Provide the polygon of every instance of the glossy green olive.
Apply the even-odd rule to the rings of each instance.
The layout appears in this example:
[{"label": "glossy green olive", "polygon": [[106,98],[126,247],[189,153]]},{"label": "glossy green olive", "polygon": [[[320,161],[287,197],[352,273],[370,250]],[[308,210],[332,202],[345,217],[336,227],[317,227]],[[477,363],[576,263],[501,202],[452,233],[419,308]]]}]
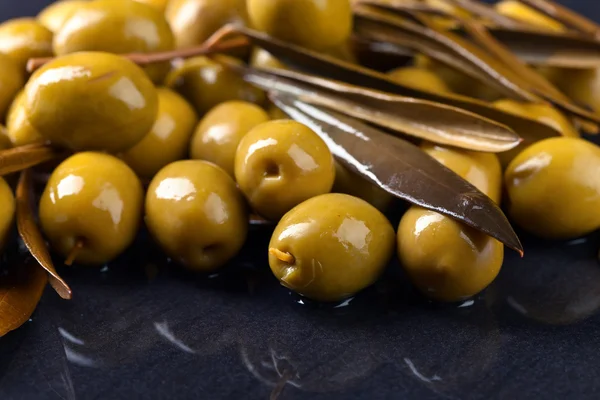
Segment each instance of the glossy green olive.
[{"label": "glossy green olive", "polygon": [[168,0],[135,0],[141,3],[149,5],[155,8],[163,14],[166,10],[167,6],[170,1]]},{"label": "glossy green olive", "polygon": [[143,198],[143,189],[136,175],[124,162],[113,156],[101,153],[89,152],[82,152],[69,157],[56,168],[50,177],[41,198],[39,208],[40,226],[52,246],[57,252],[66,257],[71,253],[78,242],[82,245],[75,258],[76,264],[101,265],[114,259],[130,246],[138,231],[142,216]]},{"label": "glossy green olive", "polygon": [[103,150],[115,153],[127,150],[139,142],[151,129],[156,118],[158,107],[158,98],[156,89],[143,71],[131,61],[117,55],[98,52],[81,52],[58,57],[45,65],[34,73],[25,87],[24,109],[32,125],[46,139],[56,144],[76,151],[87,150]]},{"label": "glossy green olive", "polygon": [[0,250],[4,248],[12,230],[15,216],[16,205],[14,195],[11,188],[4,179],[0,176]]},{"label": "glossy green olive", "polygon": [[600,147],[582,139],[561,137],[543,140],[528,147],[511,162],[504,177],[508,198],[508,209],[510,217],[522,228],[540,237],[552,239],[571,239],[587,234],[600,228],[600,165]]},{"label": "glossy green olive", "polygon": [[175,161],[186,158],[188,151],[189,143],[198,119],[194,110],[188,102],[178,94],[168,88],[159,88],[158,93],[159,106],[156,120],[151,130],[139,143],[122,155],[122,159],[142,178],[150,179],[163,167]]},{"label": "glossy green olive", "polygon": [[214,163],[222,168],[233,177],[234,173],[235,156],[237,148],[243,136],[256,126],[265,122],[269,121],[269,115],[261,108],[251,103],[239,101],[229,101],[216,106],[204,116],[197,128],[192,139],[190,147],[190,155],[192,159],[206,160]]},{"label": "glossy green olive", "polygon": [[229,23],[246,24],[247,20],[246,4],[246,0],[171,0],[168,5],[166,11],[166,17],[172,28],[176,39],[177,48],[186,48],[202,44],[206,40],[221,27]]},{"label": "glossy green olive", "polygon": [[50,31],[54,33],[58,32],[64,23],[77,8],[89,2],[86,0],[61,0],[63,1],[58,1],[51,4],[42,10],[37,16],[37,20]]},{"label": "glossy green olive", "polygon": [[281,219],[274,231],[269,246],[269,264],[273,273],[282,285],[313,300],[329,302],[342,300],[352,296],[375,282],[384,270],[394,251],[394,230],[390,223],[382,213],[366,202],[358,198],[343,194],[325,194],[310,199],[296,206]]},{"label": "glossy green olive", "polygon": [[252,52],[250,60],[249,65],[256,68],[271,69],[287,69],[287,67],[280,61],[267,51],[259,47],[255,47]]},{"label": "glossy green olive", "polygon": [[[221,103],[232,100],[239,100],[261,105],[265,104],[266,98],[264,92],[245,82],[239,75],[220,64],[206,57],[195,57],[187,60],[180,66],[171,72],[166,80],[166,85],[182,94],[195,108],[200,115],[204,115],[211,109]],[[215,59],[224,59],[235,62],[240,62],[233,58],[225,56],[219,56]]]},{"label": "glossy green olive", "polygon": [[430,70],[418,67],[402,67],[388,72],[388,76],[393,80],[403,85],[413,88],[435,93],[451,93],[450,89],[443,79]]},{"label": "glossy green olive", "polygon": [[248,216],[245,202],[234,181],[225,171],[211,163],[197,160],[186,160],[172,163],[161,170],[154,178],[149,186],[146,198],[146,224],[151,234],[167,254],[188,269],[200,272],[211,272],[223,266],[240,251],[246,239],[248,227]]},{"label": "glossy green olive", "polygon": [[[558,110],[549,104],[524,103],[509,99],[502,99],[493,103],[494,106],[504,111],[528,118],[534,119],[542,123],[550,126],[560,132],[563,136],[572,137],[580,137],[580,134],[568,118]],[[528,142],[524,142],[515,148],[505,152],[497,153],[503,168],[506,168],[513,159],[528,146],[532,144]]]},{"label": "glossy green olive", "polygon": [[6,120],[7,124],[7,134],[13,146],[15,147],[45,141],[39,133],[31,124],[27,116],[24,104],[24,91],[20,91],[17,95],[8,111]]},{"label": "glossy green olive", "polygon": [[314,132],[304,125],[292,120],[278,120],[266,122],[255,127],[242,138],[237,150],[235,160],[235,178],[252,207],[260,215],[271,220],[277,220],[294,207],[307,199],[330,191],[334,182],[335,170],[333,157],[325,142]]},{"label": "glossy green olive", "polygon": [[[450,302],[459,301],[474,295],[486,288],[497,276],[503,263],[504,247],[500,242],[474,229],[436,212],[413,206],[405,213],[400,222],[397,234],[397,248],[402,267],[413,284],[425,295],[437,300]],[[499,161],[494,154],[472,152],[425,144],[423,150],[486,194],[494,201],[499,202],[501,194],[501,169]]]},{"label": "glossy green olive", "polygon": [[0,120],[3,120],[13,100],[17,94],[22,88],[25,83],[24,71],[19,67],[15,61],[5,54],[0,53]]},{"label": "glossy green olive", "polygon": [[332,47],[342,43],[348,39],[352,30],[352,13],[350,0],[247,0],[247,6],[251,25],[255,28],[277,38],[302,46],[318,50]]},{"label": "glossy green olive", "polygon": [[[54,52],[58,55],[62,55],[82,51],[99,51],[119,54],[132,53],[155,52],[173,50],[175,45],[173,34],[163,14],[154,7],[131,0],[95,0],[79,6],[69,17],[55,36],[53,44]],[[169,63],[162,63],[146,66],[145,70],[154,82],[162,83],[170,68]]]},{"label": "glossy green olive", "polygon": [[335,181],[331,192],[348,194],[363,199],[384,213],[394,201],[395,197],[388,193],[356,174],[350,171],[346,168],[336,161],[335,164]]},{"label": "glossy green olive", "polygon": [[0,25],[0,52],[9,56],[18,64],[20,68],[24,68],[29,58],[53,56],[52,45],[53,33],[33,18],[26,17],[9,20]]}]

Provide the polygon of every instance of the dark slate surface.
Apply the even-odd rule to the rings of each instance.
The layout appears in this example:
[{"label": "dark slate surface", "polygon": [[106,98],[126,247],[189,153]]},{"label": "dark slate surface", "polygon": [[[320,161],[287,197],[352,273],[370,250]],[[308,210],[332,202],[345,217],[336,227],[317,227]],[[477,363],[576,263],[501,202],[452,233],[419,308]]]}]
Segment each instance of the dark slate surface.
[{"label": "dark slate surface", "polygon": [[[56,399],[267,399],[284,377],[289,381],[281,391],[280,399],[538,399],[600,399],[600,266],[596,258],[600,234],[568,243],[542,243],[523,235],[527,255],[524,260],[509,252],[500,277],[483,295],[460,306],[440,306],[425,302],[403,284],[396,265],[391,265],[384,280],[343,307],[325,308],[301,303],[277,284],[267,268],[265,250],[270,230],[263,228],[254,232],[245,250],[230,268],[212,279],[183,276],[160,255],[148,251],[143,236],[135,248],[117,262],[101,270],[78,270],[62,271],[76,295],[72,302],[64,302],[48,289],[31,322],[0,340],[0,400]],[[47,0],[0,0],[0,18],[35,14]],[[600,5],[588,0],[562,2],[600,20]]]}]

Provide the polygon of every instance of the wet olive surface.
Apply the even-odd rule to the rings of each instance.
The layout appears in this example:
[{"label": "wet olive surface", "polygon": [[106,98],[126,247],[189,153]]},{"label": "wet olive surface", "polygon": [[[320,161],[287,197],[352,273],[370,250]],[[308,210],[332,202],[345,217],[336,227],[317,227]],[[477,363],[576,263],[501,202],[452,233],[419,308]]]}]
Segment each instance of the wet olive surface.
[{"label": "wet olive surface", "polygon": [[[75,293],[72,302],[62,301],[49,287],[30,322],[0,340],[0,399],[266,399],[281,387],[279,399],[464,399],[599,398],[600,389],[600,265],[597,258],[600,233],[570,242],[540,241],[521,233],[527,255],[523,260],[510,250],[498,279],[479,297],[461,304],[439,306],[420,297],[405,281],[394,262],[379,283],[346,303],[323,306],[305,302],[277,284],[269,270],[266,251],[271,229],[254,227],[244,250],[228,268],[214,276],[193,276],[182,272],[162,254],[152,250],[147,234],[141,234],[133,248],[115,262],[100,269],[59,268]],[[19,3],[0,0],[0,19],[33,14],[50,1],[29,0]],[[0,271],[18,265],[24,256],[16,243],[0,262]],[[560,2],[592,16],[593,2],[571,0]]]}]

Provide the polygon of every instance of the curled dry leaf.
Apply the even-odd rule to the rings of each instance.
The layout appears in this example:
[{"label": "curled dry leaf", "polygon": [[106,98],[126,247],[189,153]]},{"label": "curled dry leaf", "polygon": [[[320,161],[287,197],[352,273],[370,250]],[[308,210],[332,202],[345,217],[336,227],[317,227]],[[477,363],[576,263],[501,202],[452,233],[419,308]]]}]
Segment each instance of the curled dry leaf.
[{"label": "curled dry leaf", "polygon": [[33,189],[31,182],[31,170],[26,170],[21,173],[16,193],[17,205],[17,225],[20,236],[33,257],[37,260],[39,264],[48,274],[50,284],[63,299],[71,299],[72,295],[72,291],[65,281],[58,274],[54,266],[46,244],[38,227],[35,222],[32,206],[32,198],[31,193]]},{"label": "curled dry leaf", "polygon": [[560,136],[560,132],[552,127],[532,119],[519,116],[498,109],[485,102],[459,95],[435,93],[419,90],[402,85],[392,80],[384,74],[371,69],[352,64],[281,41],[259,32],[243,27],[227,26],[213,35],[213,40],[218,40],[230,34],[243,34],[256,45],[265,49],[286,64],[297,70],[329,79],[336,80],[393,94],[427,100],[467,110],[507,126],[517,133],[535,131],[539,136],[546,137]]},{"label": "curled dry leaf", "polygon": [[15,172],[18,172],[56,158],[60,155],[57,151],[48,145],[41,143],[37,143],[35,144],[25,145],[0,151],[0,176]]},{"label": "curled dry leaf", "polygon": [[500,152],[509,150],[519,145],[521,138],[508,128],[495,122],[466,111],[437,103],[389,94],[336,81],[324,79],[296,72],[283,70],[259,70],[235,64],[227,64],[231,68],[237,70],[247,81],[265,90],[296,97],[305,102],[325,107],[362,120],[398,133],[403,133],[433,142],[477,151],[492,152]]},{"label": "curled dry leaf", "polygon": [[425,153],[418,147],[405,140],[389,135],[362,123],[357,120],[321,107],[313,106],[299,100],[279,95],[274,95],[270,98],[277,106],[294,119],[310,127],[325,141],[337,159],[347,168],[391,194],[406,201],[451,217],[495,238],[522,254],[523,248],[516,234],[505,216],[496,203],[472,185]]},{"label": "curled dry leaf", "polygon": [[13,266],[7,274],[0,277],[0,337],[18,328],[26,322],[27,322],[35,310],[41,298],[48,279],[47,275],[37,264],[34,259],[28,258],[22,264]]}]

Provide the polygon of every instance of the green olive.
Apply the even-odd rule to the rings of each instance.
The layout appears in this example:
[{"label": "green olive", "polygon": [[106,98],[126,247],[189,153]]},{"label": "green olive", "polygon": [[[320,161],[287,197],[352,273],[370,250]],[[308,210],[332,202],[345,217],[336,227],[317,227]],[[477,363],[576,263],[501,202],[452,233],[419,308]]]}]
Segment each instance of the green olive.
[{"label": "green olive", "polygon": [[240,101],[229,101],[215,107],[205,115],[196,129],[190,145],[190,155],[192,159],[206,160],[214,163],[222,168],[233,177],[236,150],[243,136],[256,126],[269,120],[269,115],[262,109],[254,104]]},{"label": "green olive", "polygon": [[[199,114],[203,115],[218,104],[232,100],[241,100],[261,105],[265,103],[266,98],[264,92],[247,83],[236,73],[228,69],[219,63],[203,56],[189,59],[170,73],[166,80],[167,86],[176,90],[189,100]],[[216,59],[225,59],[236,62],[238,60],[225,56],[217,56]]]},{"label": "green olive", "polygon": [[26,17],[9,20],[0,25],[0,52],[5,53],[16,61],[20,68],[24,68],[29,58],[53,56],[52,45],[53,33],[33,18]]},{"label": "green olive", "polygon": [[58,1],[51,4],[42,10],[37,16],[38,21],[49,30],[54,33],[58,32],[64,23],[72,13],[79,7],[89,2],[86,0],[61,0],[63,1]]},{"label": "green olive", "polygon": [[[99,51],[119,54],[153,52],[173,50],[175,45],[173,34],[163,14],[154,7],[131,0],[95,0],[79,6],[64,23],[54,38],[53,47],[56,54],[61,55],[82,51]],[[144,67],[153,82],[159,83],[163,81],[169,70],[169,63],[165,62]]]},{"label": "green olive", "polygon": [[166,11],[166,16],[168,21],[172,27],[176,40],[177,48],[186,48],[202,44],[205,41],[222,26],[229,23],[238,23],[246,24],[247,19],[246,4],[246,0],[171,0],[168,5]]},{"label": "green olive", "polygon": [[269,264],[273,273],[282,285],[313,300],[329,302],[342,300],[352,296],[375,282],[383,272],[393,254],[394,246],[394,230],[390,223],[382,213],[366,202],[358,198],[343,194],[324,194],[310,199],[296,206],[281,219],[272,236],[269,247]]},{"label": "green olive", "polygon": [[17,65],[15,61],[5,54],[0,53],[0,120],[3,120],[13,100],[17,94],[22,88],[25,83],[24,71]]},{"label": "green olive", "polygon": [[575,101],[590,107],[596,112],[600,112],[600,91],[596,90],[600,82],[600,68],[593,69],[560,68],[558,67],[544,67],[537,70],[568,96]]},{"label": "green olive", "polygon": [[[569,119],[561,112],[549,104],[535,103],[524,103],[509,99],[503,99],[492,103],[495,107],[510,113],[525,117],[531,118],[554,128],[564,136],[571,137],[580,137],[579,133]],[[531,143],[525,142],[511,150],[497,154],[502,165],[505,169],[513,159]]]},{"label": "green olive", "polygon": [[388,76],[393,80],[408,87],[435,93],[451,93],[450,89],[443,79],[430,70],[418,67],[402,67],[388,72]]},{"label": "green olive", "polygon": [[151,6],[155,8],[162,13],[164,13],[170,0],[135,0],[137,1]]},{"label": "green olive", "polygon": [[234,181],[225,171],[211,163],[197,160],[185,160],[170,164],[162,169],[154,178],[149,186],[146,198],[146,224],[151,234],[168,255],[188,269],[201,272],[211,272],[223,266],[241,250],[247,236],[248,224],[248,216],[245,202]]},{"label": "green olive", "polygon": [[318,50],[334,47],[346,41],[349,37],[352,30],[352,12],[350,0],[247,0],[248,14],[253,27],[279,39],[284,40],[302,46]]},{"label": "green olive", "polygon": [[4,126],[0,125],[0,150],[4,150],[8,149],[12,147],[12,144],[8,136],[8,134],[7,130]]},{"label": "green olive", "polygon": [[295,206],[312,197],[329,192],[334,182],[335,172],[333,157],[325,142],[314,132],[304,125],[292,120],[276,120],[257,125],[240,140],[235,159],[235,177],[240,188],[249,201],[253,209],[260,215],[271,220],[277,220]]},{"label": "green olive", "polygon": [[4,248],[12,230],[15,217],[15,212],[16,208],[15,199],[12,190],[5,180],[0,176],[0,250]]},{"label": "green olive", "polygon": [[394,201],[394,196],[388,193],[356,174],[350,171],[346,168],[336,161],[335,164],[335,180],[332,192],[339,193],[343,193],[358,197],[366,201],[384,213]]},{"label": "green olive", "polygon": [[143,189],[136,175],[124,162],[113,156],[101,153],[89,152],[82,152],[69,157],[56,168],[50,177],[40,200],[39,213],[41,228],[54,249],[66,258],[76,250],[75,261],[80,264],[101,265],[114,259],[129,247],[137,234],[141,220],[143,203]]},{"label": "green olive", "polygon": [[576,138],[559,137],[543,140],[528,147],[513,160],[506,171],[504,178],[509,200],[508,207],[509,214],[520,227],[540,237],[552,239],[571,239],[587,234],[600,228],[600,165],[600,147],[590,142]]},{"label": "green olive", "polygon": [[18,93],[9,109],[6,120],[7,122],[7,134],[13,146],[16,147],[44,141],[43,137],[39,133],[31,124],[26,113],[24,105],[24,90]]},{"label": "green olive", "polygon": [[280,61],[267,51],[259,47],[255,47],[252,52],[249,64],[253,67],[258,68],[269,69],[287,69],[287,67]]},{"label": "green olive", "polygon": [[178,94],[167,88],[159,88],[158,93],[159,106],[155,123],[151,130],[139,143],[122,155],[122,159],[142,178],[150,179],[162,168],[172,162],[186,158],[190,140],[198,119],[194,110],[188,102]]},{"label": "green olive", "polygon": [[[412,283],[425,295],[437,300],[450,302],[462,300],[478,293],[487,287],[497,276],[503,263],[504,251],[503,245],[495,239],[444,215],[414,205],[405,213],[400,222],[397,235],[397,250],[402,266]],[[475,186],[493,200],[499,203],[501,194],[501,169],[499,161],[494,154],[473,152],[446,148],[428,144],[422,147],[428,154]]]},{"label": "green olive", "polygon": [[113,54],[97,52],[79,52],[55,58],[34,73],[25,87],[24,108],[31,124],[44,138],[56,144],[76,151],[87,150],[103,150],[115,153],[127,150],[139,142],[152,128],[157,114],[158,106],[157,92],[153,84],[139,67],[127,59]]}]

